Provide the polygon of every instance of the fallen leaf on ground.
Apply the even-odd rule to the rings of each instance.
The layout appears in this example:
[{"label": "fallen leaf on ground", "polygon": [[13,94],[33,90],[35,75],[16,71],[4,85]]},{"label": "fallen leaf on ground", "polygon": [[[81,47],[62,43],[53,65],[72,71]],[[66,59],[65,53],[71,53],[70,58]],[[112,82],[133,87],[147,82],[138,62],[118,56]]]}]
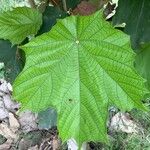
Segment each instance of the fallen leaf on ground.
[{"label": "fallen leaf on ground", "polygon": [[53,150],[57,150],[60,149],[61,142],[60,141],[58,138],[53,138],[52,143]]},{"label": "fallen leaf on ground", "polygon": [[1,95],[0,93],[1,97],[3,94],[10,93],[9,88],[8,88],[6,80],[2,79],[0,79],[0,91]]},{"label": "fallen leaf on ground", "polygon": [[11,92],[13,91],[12,86],[8,81],[7,86],[8,89],[10,93]]},{"label": "fallen leaf on ground", "polygon": [[5,143],[0,145],[0,150],[10,150],[10,149],[12,145],[13,140],[9,139],[5,142]]},{"label": "fallen leaf on ground", "polygon": [[35,146],[28,149],[29,150],[39,150],[38,147],[38,145]]},{"label": "fallen leaf on ground", "polygon": [[16,139],[17,138],[17,134],[16,134],[11,130],[7,124],[8,123],[2,122],[0,125],[0,134],[4,136],[5,138],[10,139]]},{"label": "fallen leaf on ground", "polygon": [[9,113],[9,122],[11,130],[13,130],[13,132],[19,131],[18,130],[20,126],[19,122],[18,121],[12,113]]},{"label": "fallen leaf on ground", "polygon": [[78,15],[79,14],[85,16],[85,15],[89,15],[93,13],[97,10],[97,6],[96,6],[91,3],[86,1],[82,1],[77,7],[77,8],[74,9],[73,12],[74,15]]},{"label": "fallen leaf on ground", "polygon": [[9,113],[5,107],[1,97],[0,98],[0,119],[1,121],[9,117]]},{"label": "fallen leaf on ground", "polygon": [[128,113],[124,113],[118,112],[117,114],[112,117],[110,125],[110,129],[116,130],[117,131],[121,131],[127,133],[138,133],[138,126],[131,118]]},{"label": "fallen leaf on ground", "polygon": [[37,120],[37,115],[33,113],[30,111],[24,111],[26,112],[21,112],[19,115],[19,122],[23,131],[23,132],[27,132],[31,131],[36,130],[38,129]]},{"label": "fallen leaf on ground", "polygon": [[10,95],[6,94],[8,95],[4,95],[3,97],[3,101],[6,109],[12,112],[15,112],[19,109],[20,105],[12,100]]},{"label": "fallen leaf on ground", "polygon": [[27,150],[32,144],[31,145],[32,141],[30,140],[31,141],[22,139],[21,140],[19,143],[19,147],[18,145],[19,150]]},{"label": "fallen leaf on ground", "polygon": [[9,110],[11,112],[15,112],[19,109],[20,105],[11,99],[12,87],[10,83],[3,79],[0,79],[0,120],[3,121],[4,119],[9,117],[8,112],[9,114]]}]

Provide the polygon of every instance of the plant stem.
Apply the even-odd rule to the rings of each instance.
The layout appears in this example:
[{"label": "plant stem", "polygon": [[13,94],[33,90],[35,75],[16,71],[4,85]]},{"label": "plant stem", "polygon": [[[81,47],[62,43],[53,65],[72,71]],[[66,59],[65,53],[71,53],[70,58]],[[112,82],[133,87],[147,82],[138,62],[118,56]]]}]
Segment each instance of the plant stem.
[{"label": "plant stem", "polygon": [[65,10],[67,13],[67,9],[66,0],[62,0],[64,12]]}]

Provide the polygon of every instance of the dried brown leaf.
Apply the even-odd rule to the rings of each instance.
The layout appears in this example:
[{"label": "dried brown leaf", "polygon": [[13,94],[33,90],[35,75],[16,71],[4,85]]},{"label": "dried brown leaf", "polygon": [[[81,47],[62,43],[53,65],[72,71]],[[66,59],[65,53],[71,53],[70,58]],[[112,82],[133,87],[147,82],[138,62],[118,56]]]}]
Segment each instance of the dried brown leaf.
[{"label": "dried brown leaf", "polygon": [[11,130],[13,130],[13,132],[19,131],[18,130],[20,127],[20,125],[18,121],[12,113],[9,113],[9,122]]},{"label": "dried brown leaf", "polygon": [[131,118],[128,113],[122,113],[120,112],[118,113],[112,117],[110,125],[110,128],[116,131],[121,131],[127,133],[137,133],[138,131],[138,126]]},{"label": "dried brown leaf", "polygon": [[19,122],[23,131],[23,132],[27,132],[32,131],[38,129],[37,120],[37,115],[32,113],[31,111],[24,111],[26,112],[21,112],[19,115]]},{"label": "dried brown leaf", "polygon": [[77,6],[78,7],[73,10],[73,14],[75,15],[79,14],[84,16],[89,15],[93,13],[97,10],[97,6],[95,6],[95,5],[91,3],[86,1],[83,1]]}]

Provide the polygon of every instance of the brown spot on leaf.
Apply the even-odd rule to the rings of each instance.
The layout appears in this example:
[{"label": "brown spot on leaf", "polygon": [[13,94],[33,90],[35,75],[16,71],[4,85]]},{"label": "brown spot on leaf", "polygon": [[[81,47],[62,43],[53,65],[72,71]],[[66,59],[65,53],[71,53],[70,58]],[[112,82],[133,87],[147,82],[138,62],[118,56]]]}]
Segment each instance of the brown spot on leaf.
[{"label": "brown spot on leaf", "polygon": [[70,99],[69,98],[69,102],[72,102],[74,100]]}]

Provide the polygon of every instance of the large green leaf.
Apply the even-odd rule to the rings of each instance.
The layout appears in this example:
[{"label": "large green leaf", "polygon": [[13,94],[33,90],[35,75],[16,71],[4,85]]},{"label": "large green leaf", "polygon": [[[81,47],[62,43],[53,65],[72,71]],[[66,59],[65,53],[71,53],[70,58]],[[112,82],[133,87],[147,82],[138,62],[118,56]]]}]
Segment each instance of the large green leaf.
[{"label": "large green leaf", "polygon": [[149,12],[150,5],[150,1],[148,0],[138,0],[140,1],[134,0],[119,0],[117,11],[113,19],[113,21],[115,25],[117,24],[126,23],[125,30],[125,32],[132,36],[131,37],[131,38],[134,49],[135,48],[139,47],[139,44],[145,42],[150,41],[150,10]]},{"label": "large green leaf", "polygon": [[27,36],[36,34],[40,27],[42,23],[42,15],[36,10],[26,7],[18,7],[11,11],[3,12],[5,13],[0,14],[0,38],[2,39],[6,39],[10,40],[13,44],[20,44]]},{"label": "large green leaf", "polygon": [[141,99],[146,91],[144,84],[143,78],[138,75],[133,66],[134,57],[135,55],[130,46],[129,37],[125,34],[115,29],[107,22],[103,18],[101,13],[98,12],[92,15],[84,17],[82,16],[72,16],[62,20],[59,20],[56,25],[52,28],[50,32],[41,35],[22,47],[26,54],[26,64],[24,69],[15,81],[13,97],[23,103],[23,109],[30,109],[34,111],[39,111],[47,108],[51,106],[57,109],[58,115],[58,127],[60,135],[63,141],[65,141],[70,138],[74,138],[80,146],[83,141],[107,141],[106,131],[107,133],[106,122],[108,114],[107,110],[109,105],[114,105],[123,110],[130,110],[134,107],[144,110],[145,108],[141,101]]}]

